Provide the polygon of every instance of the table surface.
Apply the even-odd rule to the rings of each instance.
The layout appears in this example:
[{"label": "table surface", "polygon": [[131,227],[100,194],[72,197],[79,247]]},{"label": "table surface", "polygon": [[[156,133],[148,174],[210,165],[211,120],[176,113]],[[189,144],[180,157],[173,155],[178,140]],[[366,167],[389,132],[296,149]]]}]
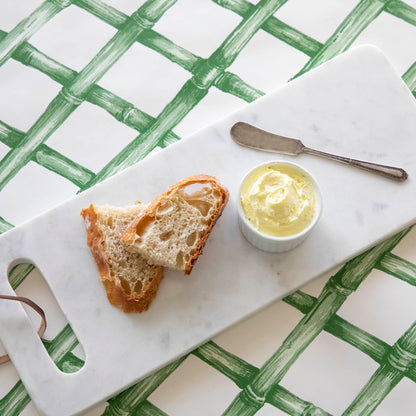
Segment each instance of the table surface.
[{"label": "table surface", "polygon": [[[346,0],[263,0],[253,4],[245,0],[111,1],[84,0],[6,1],[0,2],[0,233],[9,230],[146,156],[150,152],[166,146],[258,98],[282,84],[354,46],[369,43],[377,46],[387,55],[412,92],[416,96],[416,1]],[[416,305],[414,301],[416,281],[416,230],[387,243],[387,251],[379,247],[377,258],[363,255],[331,274],[343,282],[355,273],[363,273],[362,284],[339,304],[339,309],[321,307],[322,291],[335,280],[328,274],[231,329],[138,384],[84,414],[91,416],[105,414],[146,415],[252,415],[312,414],[407,415],[414,414],[416,386]],[[77,371],[82,365],[84,354],[37,270],[28,264],[12,269],[9,278],[17,293],[31,298],[43,306],[49,319],[44,339],[48,351],[64,372]],[[0,415],[38,415],[10,362],[0,368]],[[264,399],[253,393],[258,368],[266,385]],[[127,18],[138,9],[132,20]]]}]

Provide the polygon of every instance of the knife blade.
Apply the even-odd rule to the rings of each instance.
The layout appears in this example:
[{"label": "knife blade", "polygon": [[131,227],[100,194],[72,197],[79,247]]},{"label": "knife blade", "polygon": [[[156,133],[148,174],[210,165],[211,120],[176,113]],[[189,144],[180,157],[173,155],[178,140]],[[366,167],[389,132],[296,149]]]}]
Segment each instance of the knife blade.
[{"label": "knife blade", "polygon": [[231,129],[230,133],[233,140],[238,144],[242,146],[258,150],[273,152],[288,155],[297,155],[303,152],[330,159],[375,173],[390,179],[397,181],[405,181],[408,177],[407,172],[401,168],[373,163],[336,155],[309,148],[304,145],[299,139],[295,139],[268,132],[244,122],[237,122]]},{"label": "knife blade", "polygon": [[243,122],[237,122],[231,129],[231,138],[238,144],[247,147],[259,150],[265,150],[282,154],[291,155],[297,155],[303,151],[304,145],[300,140],[286,137],[268,132]]}]

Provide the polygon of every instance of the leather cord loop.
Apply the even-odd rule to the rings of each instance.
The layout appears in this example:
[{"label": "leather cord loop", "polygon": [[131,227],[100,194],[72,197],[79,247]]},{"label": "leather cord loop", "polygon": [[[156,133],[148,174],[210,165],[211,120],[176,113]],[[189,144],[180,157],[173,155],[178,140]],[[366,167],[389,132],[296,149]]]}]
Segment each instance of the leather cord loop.
[{"label": "leather cord loop", "polygon": [[[36,303],[29,299],[25,297],[13,296],[4,295],[0,295],[0,299],[10,300],[14,301],[18,301],[24,303],[29,306],[33,309],[40,315],[42,319],[40,327],[38,331],[39,338],[40,337],[42,337],[45,331],[47,326],[46,317],[44,312]],[[0,356],[0,364],[2,364],[9,361],[10,359],[8,355],[6,354],[7,355]]]}]

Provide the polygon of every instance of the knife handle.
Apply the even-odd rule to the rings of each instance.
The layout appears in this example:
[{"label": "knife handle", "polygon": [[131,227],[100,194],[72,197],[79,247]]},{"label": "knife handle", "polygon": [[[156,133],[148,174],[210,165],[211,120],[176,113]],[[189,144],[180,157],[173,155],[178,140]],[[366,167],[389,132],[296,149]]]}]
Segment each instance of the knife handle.
[{"label": "knife handle", "polygon": [[339,162],[360,168],[380,175],[393,180],[401,182],[406,180],[408,176],[407,172],[401,168],[384,165],[353,159],[332,154],[320,151],[306,147],[303,147],[302,151],[311,154],[335,160]]}]

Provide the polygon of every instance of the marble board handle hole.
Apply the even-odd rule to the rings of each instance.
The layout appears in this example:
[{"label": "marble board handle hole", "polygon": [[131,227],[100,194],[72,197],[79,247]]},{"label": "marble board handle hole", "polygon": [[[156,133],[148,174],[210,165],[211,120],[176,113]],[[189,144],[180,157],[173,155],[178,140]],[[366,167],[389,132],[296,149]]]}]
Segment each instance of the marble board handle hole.
[{"label": "marble board handle hole", "polygon": [[[85,353],[82,346],[68,322],[42,274],[39,269],[29,259],[19,259],[12,262],[8,268],[8,280],[10,285],[15,291],[16,297],[26,298],[33,302],[42,309],[46,316],[49,330],[45,332],[42,338],[42,342],[49,356],[59,370],[65,373],[74,373],[78,371],[83,367],[85,360]],[[41,329],[42,325],[42,319],[39,312],[37,312],[33,306],[22,303],[25,311],[35,330]],[[0,298],[0,302],[10,302],[10,300]],[[0,357],[0,363],[8,361],[4,358]],[[54,331],[54,328],[64,328],[59,332]],[[62,356],[63,348],[67,348],[67,352]],[[3,356],[4,351],[1,347],[0,352],[0,356]],[[56,360],[59,355],[60,359]]]}]

